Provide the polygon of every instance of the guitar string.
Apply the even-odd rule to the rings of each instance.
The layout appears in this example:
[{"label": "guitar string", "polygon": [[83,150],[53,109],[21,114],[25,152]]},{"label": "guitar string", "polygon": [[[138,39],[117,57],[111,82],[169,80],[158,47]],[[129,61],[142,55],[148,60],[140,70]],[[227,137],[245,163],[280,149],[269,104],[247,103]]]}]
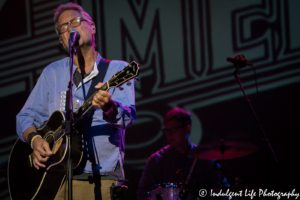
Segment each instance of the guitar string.
[{"label": "guitar string", "polygon": [[[88,106],[86,105],[90,103],[87,102],[90,102],[94,96],[98,91],[102,89],[103,91],[104,89],[104,87],[106,83],[104,85],[90,97],[89,98],[81,107],[81,108],[85,106]],[[74,114],[78,114],[78,113],[80,109],[80,108],[75,112],[74,113]]]},{"label": "guitar string", "polygon": [[[53,138],[58,136],[58,132],[61,130],[62,126],[61,125],[58,129],[57,128],[55,132],[54,130],[53,136],[55,137],[49,137],[49,139],[46,138],[46,141],[49,143],[53,141],[51,141],[52,139]],[[30,154],[31,158],[33,158],[33,153]]]}]

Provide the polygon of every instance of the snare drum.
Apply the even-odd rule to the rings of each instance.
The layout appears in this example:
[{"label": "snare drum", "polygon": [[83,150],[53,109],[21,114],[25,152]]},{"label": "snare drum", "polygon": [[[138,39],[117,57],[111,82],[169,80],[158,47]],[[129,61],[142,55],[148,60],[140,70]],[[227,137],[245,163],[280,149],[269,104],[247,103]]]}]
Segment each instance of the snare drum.
[{"label": "snare drum", "polygon": [[197,200],[199,199],[190,192],[192,191],[188,189],[184,186],[185,185],[181,183],[175,184],[177,183],[165,183],[163,184],[159,184],[154,186],[150,192],[148,192],[149,197],[148,200]]}]

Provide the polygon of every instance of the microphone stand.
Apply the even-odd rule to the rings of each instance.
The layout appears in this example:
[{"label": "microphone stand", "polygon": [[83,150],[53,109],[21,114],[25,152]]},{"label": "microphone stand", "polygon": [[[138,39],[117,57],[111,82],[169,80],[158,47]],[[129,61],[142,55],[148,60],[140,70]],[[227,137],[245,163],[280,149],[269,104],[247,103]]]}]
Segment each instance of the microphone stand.
[{"label": "microphone stand", "polygon": [[274,159],[277,165],[279,162],[271,145],[269,142],[269,140],[266,135],[260,123],[252,105],[245,91],[239,78],[239,76],[238,71],[240,67],[241,69],[241,63],[235,63],[236,70],[234,71],[234,75],[240,86],[242,91],[245,97],[246,102],[247,101],[250,108],[251,109],[254,116],[256,120],[261,132],[263,136],[263,140],[264,140],[269,149],[271,154],[272,154]]},{"label": "microphone stand", "polygon": [[67,93],[67,97],[69,97],[66,102],[67,106],[66,115],[66,121],[63,122],[63,124],[65,131],[67,139],[66,138],[67,144],[68,159],[67,166],[67,178],[66,183],[68,183],[68,200],[72,200],[72,190],[73,170],[73,166],[71,154],[72,134],[73,130],[72,126],[73,106],[73,94],[72,90],[73,84],[73,73],[74,55],[76,51],[74,47],[74,44],[69,38],[70,63],[70,81],[68,87],[69,89]]}]

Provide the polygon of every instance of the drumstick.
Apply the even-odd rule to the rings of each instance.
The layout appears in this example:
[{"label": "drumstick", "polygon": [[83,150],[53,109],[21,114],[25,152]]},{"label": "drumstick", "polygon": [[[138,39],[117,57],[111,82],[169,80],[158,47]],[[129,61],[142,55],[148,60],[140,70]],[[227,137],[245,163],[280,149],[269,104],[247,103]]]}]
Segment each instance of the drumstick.
[{"label": "drumstick", "polygon": [[190,170],[186,181],[185,184],[188,184],[188,182],[192,173],[193,170],[196,163],[197,159],[195,158],[191,168]]}]

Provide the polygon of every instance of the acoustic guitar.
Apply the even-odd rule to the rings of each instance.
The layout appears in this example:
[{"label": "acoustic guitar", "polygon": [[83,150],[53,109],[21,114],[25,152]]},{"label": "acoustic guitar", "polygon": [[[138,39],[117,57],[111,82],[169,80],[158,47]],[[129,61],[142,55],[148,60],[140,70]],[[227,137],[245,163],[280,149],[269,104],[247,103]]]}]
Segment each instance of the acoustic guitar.
[{"label": "acoustic guitar", "polygon": [[[38,170],[33,166],[33,150],[25,143],[18,139],[15,143],[9,157],[8,174],[9,191],[12,200],[24,200],[37,199],[50,200],[54,199],[62,184],[66,175],[67,171],[68,150],[67,149],[68,143],[70,142],[63,128],[62,123],[65,119],[64,113],[58,110],[54,111],[45,125],[37,130],[38,135],[39,134],[48,142],[53,154],[45,164],[47,166]],[[72,137],[71,154],[74,169],[80,164],[83,154],[83,136],[82,131],[76,130],[76,124],[92,107],[92,101],[95,94],[100,90],[106,91],[114,87],[119,87],[126,82],[134,78],[137,79],[139,72],[139,65],[134,61],[114,75],[75,112],[73,114],[73,124],[74,129]]]}]

